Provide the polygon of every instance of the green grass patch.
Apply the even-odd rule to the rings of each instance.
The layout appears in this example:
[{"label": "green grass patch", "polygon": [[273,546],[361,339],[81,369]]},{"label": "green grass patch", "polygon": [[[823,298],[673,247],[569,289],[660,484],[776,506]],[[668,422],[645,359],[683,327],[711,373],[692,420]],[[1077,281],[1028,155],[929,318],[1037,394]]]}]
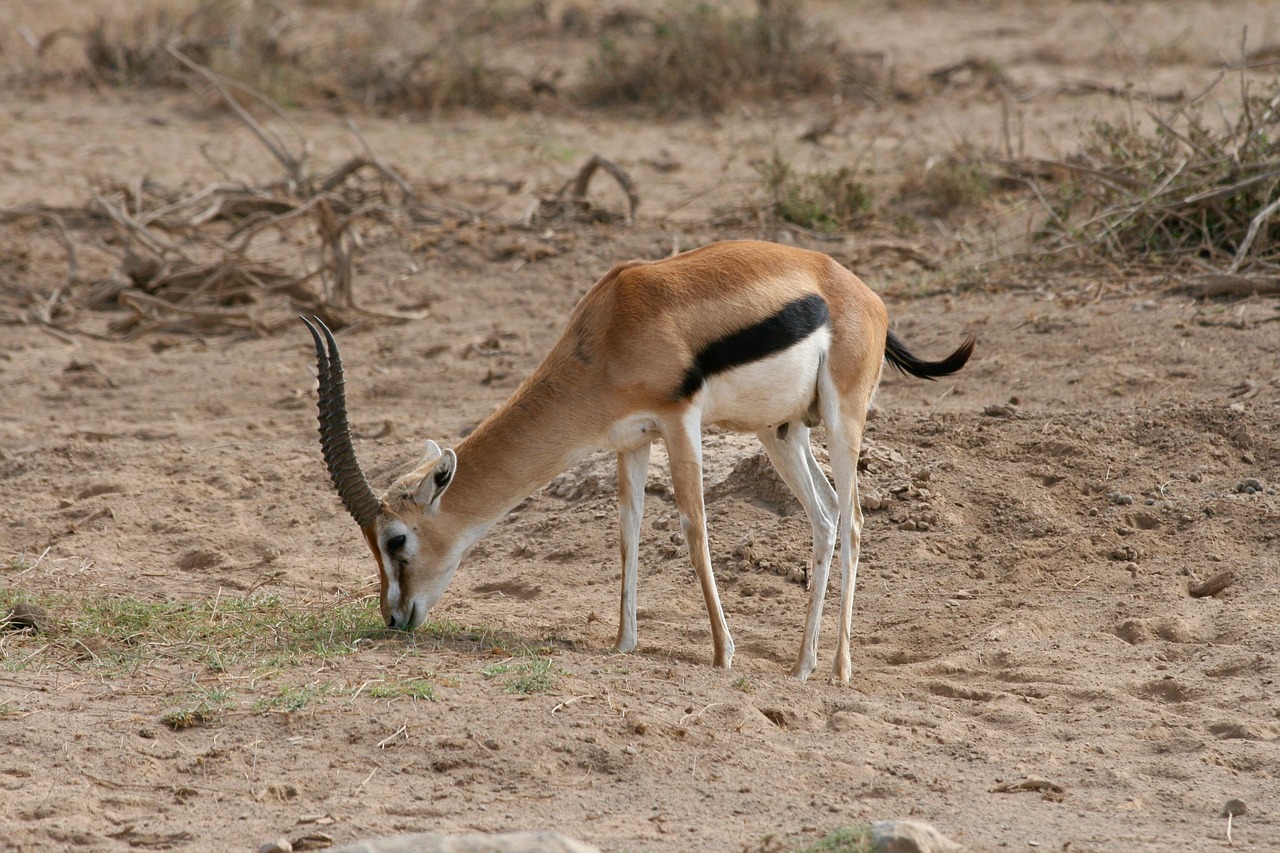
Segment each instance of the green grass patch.
[{"label": "green grass patch", "polygon": [[403,680],[380,682],[370,686],[363,691],[364,695],[377,699],[384,699],[407,698],[414,700],[429,701],[436,701],[434,682],[427,678],[411,678]]},{"label": "green grass patch", "polygon": [[864,826],[835,829],[813,844],[798,848],[793,853],[871,853],[873,847],[870,829]]},{"label": "green grass patch", "polygon": [[522,655],[482,668],[481,673],[484,677],[492,679],[503,676],[504,692],[525,694],[544,693],[550,691],[554,685],[555,677],[561,672],[555,668],[551,657],[547,650],[526,649]]},{"label": "green grass patch", "polygon": [[[221,674],[238,668],[258,672],[290,667],[354,653],[362,642],[406,635],[383,628],[375,601],[355,600],[317,606],[286,602],[278,596],[218,597],[193,601],[149,601],[126,596],[109,596],[93,599],[64,596],[36,596],[14,589],[0,589],[0,610],[24,600],[49,609],[57,625],[50,636],[13,638],[0,657],[0,668],[10,670],[43,666],[132,670],[156,660],[202,663],[210,673]],[[22,655],[19,649],[47,647],[45,653]]]},{"label": "green grass patch", "polygon": [[176,731],[207,725],[218,719],[221,715],[235,706],[231,691],[225,688],[216,688],[200,691],[194,698],[194,704],[184,706],[167,713],[161,717],[161,722]]},{"label": "green grass patch", "polygon": [[303,711],[318,699],[322,699],[334,691],[331,685],[324,684],[309,684],[305,685],[283,685],[274,694],[258,699],[251,708],[257,712],[270,712],[291,714]]},{"label": "green grass patch", "polygon": [[745,847],[742,853],[871,853],[875,849],[870,828],[865,826],[840,827],[813,843],[796,846],[794,842],[790,842],[772,835],[768,836],[756,844]]}]

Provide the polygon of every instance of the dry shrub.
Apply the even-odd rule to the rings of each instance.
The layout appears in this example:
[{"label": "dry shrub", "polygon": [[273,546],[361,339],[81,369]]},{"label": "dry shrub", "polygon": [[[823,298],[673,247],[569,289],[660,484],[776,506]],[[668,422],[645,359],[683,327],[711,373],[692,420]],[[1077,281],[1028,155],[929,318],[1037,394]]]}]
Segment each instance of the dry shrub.
[{"label": "dry shrub", "polygon": [[269,91],[280,88],[272,80],[299,61],[285,54],[281,41],[292,20],[276,7],[265,4],[244,4],[228,0],[211,0],[180,16],[172,8],[147,9],[125,19],[101,19],[83,33],[85,72],[93,81],[118,86],[185,86],[183,71],[168,51],[171,47],[223,74]]},{"label": "dry shrub", "polygon": [[739,100],[848,93],[871,84],[873,77],[850,52],[813,30],[801,17],[793,0],[759,0],[755,16],[734,15],[707,3],[675,7],[647,19],[641,35],[605,33],[579,95],[588,106],[642,105],[664,112],[715,112]]},{"label": "dry shrub", "polygon": [[800,173],[776,151],[770,160],[756,164],[755,169],[760,176],[766,199],[765,212],[772,220],[789,223],[813,230],[828,233],[849,228],[869,219],[872,208],[872,194],[869,187],[857,179],[852,169],[841,167],[832,171]]},{"label": "dry shrub", "polygon": [[1124,124],[1095,123],[1077,159],[1058,164],[1073,176],[1047,194],[1051,215],[1042,236],[1051,242],[1083,248],[1114,261],[1171,262],[1193,259],[1205,265],[1234,273],[1249,267],[1274,270],[1280,259],[1280,98],[1280,83],[1273,83],[1263,95],[1246,91],[1239,117],[1232,123],[1206,117],[1199,103],[1184,107],[1168,118],[1153,115],[1155,127],[1149,131],[1132,122]]},{"label": "dry shrub", "polygon": [[341,84],[351,100],[379,110],[431,112],[463,107],[484,110],[506,107],[527,107],[530,102],[527,86],[520,85],[513,74],[496,69],[486,61],[484,48],[476,41],[442,39],[437,48],[411,56],[393,56],[385,60],[348,66]]},{"label": "dry shrub", "polygon": [[947,217],[957,212],[980,206],[990,198],[993,191],[993,180],[990,170],[989,161],[972,152],[961,149],[944,156],[930,158],[915,168],[907,170],[898,194],[898,201],[903,202],[911,210],[935,217]]},{"label": "dry shrub", "polygon": [[[55,56],[46,49],[61,40],[79,40],[84,47],[81,68],[74,76],[101,86],[182,86],[184,73],[168,51],[171,46],[201,64],[284,105],[356,106],[383,112],[435,112],[459,108],[486,110],[527,109],[556,102],[593,107],[639,105],[662,112],[717,111],[734,102],[804,96],[865,93],[879,85],[867,62],[802,18],[796,0],[760,0],[753,14],[733,13],[711,3],[676,4],[660,9],[589,11],[570,5],[554,23],[545,0],[443,0],[425,5],[383,0],[184,0],[167,3],[151,0],[122,15],[83,26],[61,27],[41,37],[33,77],[48,80]],[[524,46],[539,40],[558,57],[547,66]]]},{"label": "dry shrub", "polygon": [[84,44],[84,76],[101,85],[182,87],[188,78],[169,52],[170,46],[222,76],[248,86],[282,105],[352,103],[378,110],[434,112],[459,106],[488,110],[504,107],[526,108],[532,104],[530,85],[513,72],[496,67],[486,59],[496,37],[511,39],[537,34],[548,27],[541,4],[491,3],[436,9],[429,15],[376,3],[350,8],[317,8],[308,4],[231,0],[206,0],[183,15],[169,7],[147,9],[116,19],[102,18],[84,31],[60,30],[49,41],[78,36]]}]

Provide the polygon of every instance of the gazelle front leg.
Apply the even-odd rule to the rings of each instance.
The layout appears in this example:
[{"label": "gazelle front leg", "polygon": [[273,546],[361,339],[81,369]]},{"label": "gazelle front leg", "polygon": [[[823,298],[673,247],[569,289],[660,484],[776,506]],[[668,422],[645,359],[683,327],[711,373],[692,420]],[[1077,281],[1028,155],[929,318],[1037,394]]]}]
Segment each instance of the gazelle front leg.
[{"label": "gazelle front leg", "polygon": [[618,453],[619,518],[621,531],[620,546],[622,565],[622,580],[620,614],[616,643],[617,651],[625,653],[633,651],[637,644],[637,582],[640,529],[643,513],[644,492],[650,455],[650,444],[646,443],[640,447]]},{"label": "gazelle front leg", "polygon": [[668,452],[676,502],[683,532],[693,566],[699,581],[710,620],[714,652],[713,665],[728,669],[731,665],[734,647],[721,604],[712,570],[706,524],[702,476],[701,413],[696,407],[689,406],[680,416],[669,419],[664,425],[663,433]]}]

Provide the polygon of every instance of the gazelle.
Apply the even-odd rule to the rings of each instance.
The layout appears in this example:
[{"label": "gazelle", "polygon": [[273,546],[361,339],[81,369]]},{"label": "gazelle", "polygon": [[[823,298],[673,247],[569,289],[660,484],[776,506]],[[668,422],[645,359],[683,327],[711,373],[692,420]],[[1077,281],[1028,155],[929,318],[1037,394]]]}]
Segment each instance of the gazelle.
[{"label": "gazelle", "polygon": [[[799,499],[813,528],[811,581],[804,635],[792,675],[805,680],[816,668],[820,621],[836,539],[841,552],[840,620],[832,679],[847,683],[851,671],[850,634],[862,519],[855,469],[866,417],[884,362],[923,379],[952,374],[966,364],[975,343],[972,336],[941,362],[919,361],[888,329],[888,314],[878,295],[826,254],[763,242],[735,241],[715,244],[659,261],[618,263],[584,295],[551,352],[509,399],[451,451],[429,440],[417,468],[395,481],[381,499],[373,493],[356,459],[347,420],[341,359],[332,333],[309,322],[318,361],[320,434],[327,467],[342,501],[361,529],[380,569],[382,615],[390,627],[414,630],[446,590],[465,552],[513,507],[592,450],[617,451],[622,572],[617,650],[630,653],[637,645],[637,563],[645,483],[651,443],[661,437],[666,444],[681,525],[709,615],[716,667],[730,668],[734,647],[714,581],[706,529],[702,482],[701,431],[708,424],[757,434],[778,473]],[[810,427],[825,423],[834,489],[809,447]]]}]

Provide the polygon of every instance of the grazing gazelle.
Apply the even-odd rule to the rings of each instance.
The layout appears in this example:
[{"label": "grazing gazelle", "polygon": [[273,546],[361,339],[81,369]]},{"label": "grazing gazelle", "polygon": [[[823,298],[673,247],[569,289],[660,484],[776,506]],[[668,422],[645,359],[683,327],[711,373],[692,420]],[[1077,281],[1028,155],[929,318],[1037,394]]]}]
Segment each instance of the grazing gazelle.
[{"label": "grazing gazelle", "polygon": [[[966,364],[975,342],[972,336],[942,362],[919,361],[889,330],[883,301],[860,280],[826,254],[762,242],[722,242],[659,261],[630,261],[613,266],[583,297],[551,352],[510,398],[451,451],[428,441],[419,466],[397,480],[380,500],[371,489],[355,457],[347,419],[340,355],[330,330],[310,324],[318,359],[321,444],[332,481],[379,563],[382,611],[388,626],[413,631],[445,591],[465,552],[513,507],[592,450],[617,451],[622,570],[620,621],[615,645],[622,653],[635,649],[638,545],[650,444],[660,436],[666,444],[681,525],[710,618],[715,666],[729,668],[734,649],[713,576],[703,507],[701,430],[710,424],[756,433],[781,477],[799,499],[813,527],[811,583],[803,641],[792,674],[804,680],[815,670],[821,615],[837,534],[841,548],[841,615],[832,678],[847,683],[851,671],[850,638],[854,589],[863,520],[856,482],[856,465],[866,417],[884,362],[922,379],[952,374]],[[825,423],[834,489],[811,453],[809,428]]]}]

